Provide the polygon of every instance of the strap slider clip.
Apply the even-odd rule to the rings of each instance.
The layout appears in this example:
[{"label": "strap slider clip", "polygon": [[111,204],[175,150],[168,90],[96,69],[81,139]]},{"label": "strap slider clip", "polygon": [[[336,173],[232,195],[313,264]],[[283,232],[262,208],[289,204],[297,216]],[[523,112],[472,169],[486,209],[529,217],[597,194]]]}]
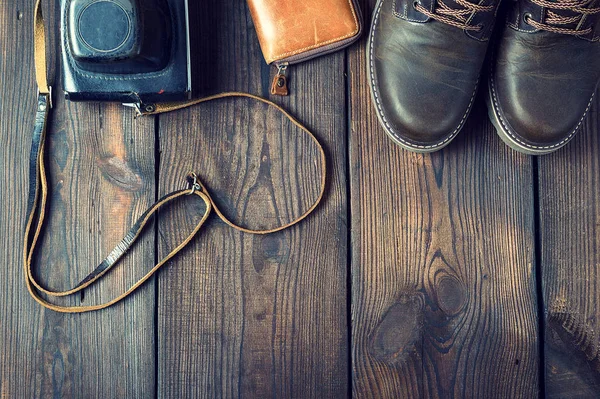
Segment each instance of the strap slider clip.
[{"label": "strap slider clip", "polygon": [[53,107],[52,94],[52,86],[48,86],[48,92],[46,93],[42,93],[38,86],[37,94],[39,98],[40,95],[44,95],[47,96],[49,109],[52,109]]}]

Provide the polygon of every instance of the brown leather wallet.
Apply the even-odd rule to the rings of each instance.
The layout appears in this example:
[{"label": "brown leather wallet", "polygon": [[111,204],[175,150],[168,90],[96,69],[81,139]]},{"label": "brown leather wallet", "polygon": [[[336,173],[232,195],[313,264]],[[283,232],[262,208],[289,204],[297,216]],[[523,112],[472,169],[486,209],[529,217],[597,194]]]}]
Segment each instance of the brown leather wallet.
[{"label": "brown leather wallet", "polygon": [[287,66],[314,58],[343,48],[351,44],[358,39],[362,31],[362,17],[356,0],[248,0],[249,9],[253,20],[263,54],[267,64],[276,64],[278,71],[271,89],[272,94],[288,95],[286,70]]}]

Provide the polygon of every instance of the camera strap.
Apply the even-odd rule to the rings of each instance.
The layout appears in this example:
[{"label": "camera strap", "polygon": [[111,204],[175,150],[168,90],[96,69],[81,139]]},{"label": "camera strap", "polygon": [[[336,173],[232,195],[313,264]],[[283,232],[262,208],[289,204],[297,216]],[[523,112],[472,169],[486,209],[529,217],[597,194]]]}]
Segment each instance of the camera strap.
[{"label": "camera strap", "polygon": [[[153,108],[138,110],[141,115],[149,115],[173,111],[220,98],[235,97],[244,97],[256,100],[276,109],[311,138],[320,152],[321,169],[320,190],[317,199],[301,216],[287,224],[268,230],[254,230],[237,225],[229,220],[218,208],[205,186],[194,173],[186,177],[187,188],[171,192],[160,199],[146,210],[134,224],[126,235],[102,262],[86,277],[72,289],[65,291],[56,291],[43,287],[35,278],[32,269],[35,251],[43,230],[49,192],[44,157],[48,118],[52,105],[52,94],[47,78],[46,51],[46,37],[41,5],[41,0],[37,0],[35,5],[34,28],[34,55],[36,78],[38,89],[38,99],[29,166],[29,188],[28,207],[23,249],[24,269],[28,291],[37,302],[48,309],[64,313],[80,313],[103,309],[115,304],[130,295],[187,245],[204,225],[213,210],[225,224],[239,231],[252,234],[268,234],[283,230],[295,225],[311,214],[321,201],[325,189],[326,169],[326,162],[324,150],[314,135],[305,127],[279,106],[268,100],[246,93],[233,92],[223,93],[200,99],[183,102],[158,104]],[[136,241],[150,220],[160,209],[168,204],[189,197],[203,201],[205,209],[194,229],[183,241],[132,286],[116,298],[102,304],[82,306],[63,306],[54,304],[42,297],[41,293],[54,297],[66,297],[80,292],[100,279],[117,263]]]}]

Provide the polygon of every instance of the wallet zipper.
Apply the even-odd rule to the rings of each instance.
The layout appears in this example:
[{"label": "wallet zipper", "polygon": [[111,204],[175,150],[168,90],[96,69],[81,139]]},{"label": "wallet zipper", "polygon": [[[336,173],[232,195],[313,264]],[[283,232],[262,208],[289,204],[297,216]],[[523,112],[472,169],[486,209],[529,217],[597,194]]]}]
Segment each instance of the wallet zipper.
[{"label": "wallet zipper", "polygon": [[274,64],[277,68],[277,72],[273,80],[271,87],[271,94],[276,95],[287,96],[289,93],[287,78],[287,70],[289,63],[285,62]]},{"label": "wallet zipper", "polygon": [[[331,53],[342,47],[348,46],[359,39],[363,29],[362,16],[359,11],[357,14],[359,29],[357,33],[353,36],[338,42],[333,43],[302,53],[283,59],[274,62],[273,65],[277,68],[277,72],[273,80],[271,88],[271,94],[286,96],[289,94],[288,81],[288,76],[287,71],[289,66],[298,63],[310,60],[317,57]],[[356,0],[353,0],[354,8],[358,10]]]},{"label": "wallet zipper", "polygon": [[334,52],[338,49],[347,45],[350,45],[360,37],[361,29],[357,34],[347,39],[296,55],[277,61],[273,63],[277,70],[277,72],[273,80],[271,88],[271,94],[276,95],[287,96],[289,93],[287,71],[288,67],[291,65],[310,60],[314,58]]}]

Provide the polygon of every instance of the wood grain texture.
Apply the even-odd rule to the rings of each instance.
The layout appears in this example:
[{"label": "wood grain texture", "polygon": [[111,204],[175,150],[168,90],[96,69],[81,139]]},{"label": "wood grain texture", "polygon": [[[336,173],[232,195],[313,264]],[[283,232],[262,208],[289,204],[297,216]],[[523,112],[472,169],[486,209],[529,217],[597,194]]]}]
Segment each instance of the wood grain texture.
[{"label": "wood grain texture", "polygon": [[[0,398],[55,397],[148,397],[154,395],[154,293],[152,284],[130,299],[106,311],[81,315],[66,315],[44,310],[29,297],[22,276],[21,248],[28,184],[28,163],[36,95],[33,73],[33,1],[18,0],[0,3],[1,83],[4,91],[0,98],[0,131],[3,148],[1,152],[0,196],[3,206],[0,223],[2,245],[0,277]],[[152,118],[134,122],[132,112],[116,105],[71,104],[64,101],[58,88],[55,92],[55,107],[51,124],[48,155],[51,195],[48,211],[50,215],[38,259],[38,277],[48,286],[55,289],[71,288],[88,274],[117,243],[137,216],[154,200],[154,124]],[[131,285],[154,260],[154,235],[151,231],[116,270],[111,272],[102,284],[85,292],[84,304],[109,300]],[[53,37],[49,49],[54,71],[58,52],[56,40],[57,2],[47,2],[46,17]],[[78,297],[58,302],[73,305],[81,303]]]},{"label": "wood grain texture", "polygon": [[[419,155],[402,150],[387,137],[378,123],[370,99],[365,66],[365,52],[363,46],[350,51],[349,62],[351,108],[350,165],[352,209],[352,382],[354,397],[393,398],[509,397],[532,398],[539,394],[538,332],[535,285],[532,162],[528,157],[515,153],[500,142],[487,119],[482,97],[478,98],[473,114],[459,137],[446,149],[430,155]],[[362,4],[369,22],[374,0]]]},{"label": "wood grain texture", "polygon": [[600,215],[600,148],[598,106],[596,101],[582,130],[568,146],[551,155],[539,158],[540,258],[545,318],[546,393],[549,398],[570,398],[597,397],[600,393]]},{"label": "wood grain texture", "polygon": [[[346,271],[347,264],[346,139],[344,81],[344,52],[290,68],[292,96],[274,99],[313,130],[328,150],[329,182],[324,202],[309,219],[286,231],[266,236],[254,236],[236,232],[213,217],[188,249],[159,275],[159,397],[284,397],[319,398],[348,396],[347,354]],[[160,117],[160,193],[182,186],[186,173],[197,171],[227,215],[237,222],[256,228],[274,227],[299,216],[318,195],[319,161],[317,149],[305,135],[278,114],[255,102],[239,99],[218,101]],[[201,94],[234,89],[267,96],[272,70],[264,64],[245,2],[229,0],[221,2],[201,3],[192,12],[193,25],[200,28],[195,56]],[[162,256],[176,245],[200,215],[201,207],[195,204],[184,204],[162,213],[159,224],[159,251]]]},{"label": "wood grain texture", "polygon": [[[85,315],[63,315],[44,310],[29,298],[22,277],[21,248],[28,184],[27,165],[35,104],[32,45],[33,1],[0,1],[0,221],[0,398],[59,397],[241,397],[358,398],[535,397],[541,392],[536,277],[541,280],[544,315],[545,394],[550,398],[597,397],[600,390],[600,251],[600,173],[598,105],[594,106],[582,133],[566,148],[536,161],[504,147],[487,120],[481,95],[464,131],[447,149],[432,155],[415,155],[396,147],[380,128],[369,98],[364,52],[365,38],[353,48],[290,68],[292,96],[274,99],[315,132],[328,154],[328,184],[323,205],[301,225],[266,237],[238,233],[213,217],[188,248],[136,294],[113,308]],[[48,227],[38,255],[40,280],[57,290],[73,286],[107,254],[139,214],[158,196],[183,186],[186,173],[197,171],[226,215],[236,222],[255,228],[275,227],[300,215],[318,195],[319,157],[313,143],[278,113],[248,99],[222,100],[159,117],[134,120],[132,112],[117,105],[74,104],[63,101],[56,87],[48,157],[51,191]],[[267,97],[273,70],[264,64],[245,1],[226,0],[191,4],[195,87],[197,95],[237,89]],[[202,213],[202,206],[191,198],[160,213],[156,230],[150,229],[117,269],[97,286],[84,292],[83,304],[105,301],[120,293],[181,241]],[[51,27],[51,69],[56,71],[58,56],[56,38],[57,2],[47,2],[46,15]],[[534,219],[539,211],[539,277],[536,273]],[[362,0],[367,31],[375,0]],[[539,209],[535,209],[534,172],[539,182]],[[80,304],[79,296],[57,303]]]}]

